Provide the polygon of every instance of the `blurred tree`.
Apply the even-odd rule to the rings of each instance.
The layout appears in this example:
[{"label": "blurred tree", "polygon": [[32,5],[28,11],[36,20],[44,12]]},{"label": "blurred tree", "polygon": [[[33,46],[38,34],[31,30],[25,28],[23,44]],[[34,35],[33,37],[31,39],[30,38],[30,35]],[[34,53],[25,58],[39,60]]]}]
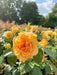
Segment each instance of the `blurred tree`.
[{"label": "blurred tree", "polygon": [[21,23],[25,23],[32,22],[32,24],[38,24],[38,19],[39,21],[38,17],[39,13],[38,12],[38,8],[35,2],[26,2],[24,1],[23,5],[20,12]]},{"label": "blurred tree", "polygon": [[48,27],[55,28],[53,27],[57,26],[57,4],[56,2],[53,8],[52,7],[52,12],[50,13],[49,14],[46,20],[46,27]]},{"label": "blurred tree", "polygon": [[46,19],[45,18],[43,15],[39,15],[39,25],[40,25],[44,26],[45,24]]},{"label": "blurred tree", "polygon": [[23,0],[16,0],[16,7],[18,14],[19,17],[19,13],[21,9],[23,2]]},{"label": "blurred tree", "polygon": [[[19,16],[17,15],[17,9],[18,9],[18,7],[20,7],[20,6],[18,6],[19,3],[21,5],[21,3],[20,2],[22,2],[22,0],[0,0],[0,19],[2,19],[3,21],[6,21],[9,20],[9,21],[15,20],[17,22],[19,21]],[[18,3],[17,1],[19,1]],[[18,6],[18,7],[17,6]]]}]

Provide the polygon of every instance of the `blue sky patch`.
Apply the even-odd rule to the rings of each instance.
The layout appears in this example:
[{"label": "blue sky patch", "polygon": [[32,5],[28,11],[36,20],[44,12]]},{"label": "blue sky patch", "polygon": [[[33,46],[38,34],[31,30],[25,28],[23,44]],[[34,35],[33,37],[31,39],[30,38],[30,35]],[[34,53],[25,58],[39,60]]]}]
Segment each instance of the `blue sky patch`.
[{"label": "blue sky patch", "polygon": [[38,7],[39,11],[40,14],[46,16],[48,15],[48,13],[52,12],[52,9],[57,1],[57,0],[25,0],[28,1],[35,1]]}]

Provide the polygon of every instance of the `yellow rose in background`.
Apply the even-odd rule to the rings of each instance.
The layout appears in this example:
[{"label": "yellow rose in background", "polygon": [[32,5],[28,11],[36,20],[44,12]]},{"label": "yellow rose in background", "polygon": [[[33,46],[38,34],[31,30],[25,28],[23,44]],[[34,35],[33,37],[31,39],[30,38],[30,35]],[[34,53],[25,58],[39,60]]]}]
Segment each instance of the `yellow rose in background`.
[{"label": "yellow rose in background", "polygon": [[51,31],[47,31],[48,36],[54,35],[53,34],[53,32]]},{"label": "yellow rose in background", "polygon": [[9,43],[7,43],[4,45],[6,49],[11,48],[11,44]]},{"label": "yellow rose in background", "polygon": [[56,38],[57,37],[57,33],[55,32],[53,32],[53,34],[55,37]]},{"label": "yellow rose in background", "polygon": [[17,27],[12,29],[12,33],[15,34],[17,31],[18,33],[18,28]]},{"label": "yellow rose in background", "polygon": [[51,30],[50,26],[48,29],[49,30]]},{"label": "yellow rose in background", "polygon": [[16,25],[18,26],[15,25],[11,27],[12,33],[14,34],[20,30],[20,26]]},{"label": "yellow rose in background", "polygon": [[44,39],[40,41],[39,44],[45,46],[47,46],[49,42],[46,40]]},{"label": "yellow rose in background", "polygon": [[57,33],[57,29],[55,29],[56,34]]},{"label": "yellow rose in background", "polygon": [[5,33],[5,37],[8,39],[10,39],[12,36],[12,32],[10,31],[6,31]]},{"label": "yellow rose in background", "polygon": [[57,37],[57,33],[55,31],[55,37]]},{"label": "yellow rose in background", "polygon": [[1,30],[4,31],[4,29]]},{"label": "yellow rose in background", "polygon": [[11,27],[11,29],[16,28],[16,25],[15,25]]},{"label": "yellow rose in background", "polygon": [[14,53],[18,56],[19,60],[24,62],[25,61],[29,58],[30,58],[38,54],[38,49],[37,45],[38,43],[37,38],[36,40],[37,35],[31,32],[20,32],[17,37],[14,37],[13,40],[13,49]]},{"label": "yellow rose in background", "polygon": [[42,34],[43,32],[43,37],[42,35],[43,39],[45,39],[49,40],[52,35],[53,35],[55,34],[51,31],[43,31]]},{"label": "yellow rose in background", "polygon": [[56,41],[54,42],[57,42],[57,38],[53,39]]},{"label": "yellow rose in background", "polygon": [[49,40],[50,39],[50,35],[49,37],[47,33],[44,33],[42,37],[44,38],[42,39],[46,39]]},{"label": "yellow rose in background", "polygon": [[31,26],[31,31],[35,33],[38,31],[38,26],[34,25],[35,26]]}]

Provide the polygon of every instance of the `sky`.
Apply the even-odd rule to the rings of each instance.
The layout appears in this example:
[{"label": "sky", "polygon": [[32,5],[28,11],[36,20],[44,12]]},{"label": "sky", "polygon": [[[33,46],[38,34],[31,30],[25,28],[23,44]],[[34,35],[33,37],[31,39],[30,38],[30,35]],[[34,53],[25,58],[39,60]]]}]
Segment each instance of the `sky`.
[{"label": "sky", "polygon": [[42,15],[47,16],[48,14],[48,13],[52,12],[52,9],[57,1],[57,0],[25,0],[28,1],[35,1],[38,7],[39,13]]}]

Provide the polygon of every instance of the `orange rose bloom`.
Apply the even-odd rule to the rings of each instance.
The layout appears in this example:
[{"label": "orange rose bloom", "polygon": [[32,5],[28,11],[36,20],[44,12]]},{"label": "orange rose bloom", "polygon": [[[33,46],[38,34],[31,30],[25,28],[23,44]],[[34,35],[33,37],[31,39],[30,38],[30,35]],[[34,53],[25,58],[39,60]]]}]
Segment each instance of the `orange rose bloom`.
[{"label": "orange rose bloom", "polygon": [[48,41],[44,39],[42,40],[41,41],[39,44],[45,46],[49,45],[48,44]]},{"label": "orange rose bloom", "polygon": [[25,61],[29,58],[32,58],[30,57],[34,56],[38,54],[38,49],[37,45],[38,43],[37,38],[36,40],[37,35],[31,32],[20,32],[18,36],[16,37],[14,37],[13,42],[13,49],[14,53],[18,56],[19,60],[24,62]]}]

